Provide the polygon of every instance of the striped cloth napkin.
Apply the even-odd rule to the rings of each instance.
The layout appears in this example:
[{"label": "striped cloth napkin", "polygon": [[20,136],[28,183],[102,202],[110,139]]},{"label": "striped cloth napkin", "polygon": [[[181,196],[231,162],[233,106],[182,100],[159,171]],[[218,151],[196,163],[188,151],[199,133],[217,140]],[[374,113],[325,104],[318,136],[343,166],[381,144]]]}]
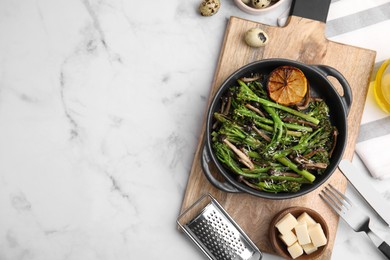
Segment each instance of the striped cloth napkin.
[{"label": "striped cloth napkin", "polygon": [[383,179],[390,178],[390,117],[386,117],[386,118],[365,124],[361,126],[359,135],[356,146],[356,152],[371,174],[375,178],[379,179]]}]

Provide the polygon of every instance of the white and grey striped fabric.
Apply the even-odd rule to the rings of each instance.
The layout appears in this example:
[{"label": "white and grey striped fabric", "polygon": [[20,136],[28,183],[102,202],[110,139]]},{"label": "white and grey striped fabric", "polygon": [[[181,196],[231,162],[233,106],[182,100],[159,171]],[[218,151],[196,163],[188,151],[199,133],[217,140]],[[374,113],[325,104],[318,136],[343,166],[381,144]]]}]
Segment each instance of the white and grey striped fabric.
[{"label": "white and grey striped fabric", "polygon": [[[357,142],[361,142],[366,141],[371,139],[389,134],[390,134],[390,116],[377,120],[367,123],[361,125],[360,130],[360,134],[359,134]],[[390,157],[390,152],[389,155]]]},{"label": "white and grey striped fabric", "polygon": [[[377,52],[375,66],[372,74],[371,81],[373,81],[376,73],[381,64],[387,59],[390,59],[390,0],[378,0],[374,1],[354,0],[332,0],[326,25],[326,35],[328,39],[339,42],[374,50]],[[384,113],[375,102],[371,85],[370,87],[366,102],[359,135],[357,143],[388,134],[390,134],[390,115]]]}]

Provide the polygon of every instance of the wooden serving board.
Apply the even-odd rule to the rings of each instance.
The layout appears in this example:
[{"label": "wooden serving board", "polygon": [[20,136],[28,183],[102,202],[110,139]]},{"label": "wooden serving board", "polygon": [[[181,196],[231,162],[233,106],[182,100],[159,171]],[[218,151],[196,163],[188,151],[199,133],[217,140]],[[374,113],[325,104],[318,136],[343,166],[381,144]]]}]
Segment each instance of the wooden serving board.
[{"label": "wooden serving board", "polygon": [[[323,64],[331,66],[340,71],[348,81],[352,89],[353,100],[348,119],[348,139],[344,157],[351,160],[353,155],[369,83],[369,79],[373,68],[376,53],[374,51],[329,41],[325,37],[325,23],[323,22],[292,15],[289,19],[286,27],[274,27],[235,17],[231,17],[228,23],[214,79],[212,85],[208,105],[210,103],[215,93],[225,79],[237,69],[251,62],[268,58],[285,58],[299,61],[308,64]],[[204,193],[209,193],[216,198],[239,225],[259,248],[263,252],[274,253],[268,238],[269,225],[275,214],[281,210],[291,206],[304,206],[318,211],[327,221],[330,233],[328,245],[323,259],[330,259],[339,219],[322,200],[318,194],[324,186],[330,183],[343,192],[345,192],[347,181],[338,169],[324,185],[312,192],[301,197],[287,200],[272,200],[264,199],[243,193],[226,193],[215,188],[204,176],[201,165],[201,154],[205,132],[205,118],[202,125],[202,131],[196,151],[192,167],[190,172],[181,210],[182,212],[191,205]],[[270,39],[266,46],[261,48],[252,48],[246,45],[243,39],[244,32],[254,27],[259,27],[267,33]],[[331,81],[337,85],[337,81]]]}]

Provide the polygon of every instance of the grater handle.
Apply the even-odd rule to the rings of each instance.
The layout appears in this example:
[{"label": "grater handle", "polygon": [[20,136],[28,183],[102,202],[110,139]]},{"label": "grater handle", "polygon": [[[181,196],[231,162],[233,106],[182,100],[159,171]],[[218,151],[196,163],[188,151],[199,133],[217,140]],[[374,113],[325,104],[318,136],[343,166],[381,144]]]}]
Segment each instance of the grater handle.
[{"label": "grater handle", "polygon": [[236,188],[229,183],[227,182],[221,182],[214,177],[211,172],[209,166],[210,160],[210,156],[207,149],[205,145],[203,145],[203,148],[201,160],[203,171],[207,179],[217,188],[223,191],[233,193],[237,193],[242,192]]}]

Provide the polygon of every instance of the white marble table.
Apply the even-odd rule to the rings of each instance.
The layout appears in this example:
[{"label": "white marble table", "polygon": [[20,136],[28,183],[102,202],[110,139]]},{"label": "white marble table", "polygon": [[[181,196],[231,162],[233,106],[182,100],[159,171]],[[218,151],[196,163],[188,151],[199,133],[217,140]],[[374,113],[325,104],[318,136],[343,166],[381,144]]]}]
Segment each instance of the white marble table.
[{"label": "white marble table", "polygon": [[[205,259],[202,255],[184,235],[177,231],[175,222],[178,215],[198,138],[227,20],[231,15],[274,25],[282,11],[260,17],[244,14],[231,1],[223,0],[221,10],[213,17],[201,17],[197,12],[198,0],[135,1],[45,0],[1,0],[0,5],[0,260],[34,259],[38,260],[139,259]],[[332,40],[377,50],[377,64],[390,56],[390,38],[381,31],[390,27],[390,2],[381,0],[372,1],[340,0],[332,3],[328,18],[327,36]],[[354,233],[340,220],[333,253],[333,259],[383,259],[365,235]],[[370,88],[362,124],[367,124],[387,116],[376,107]],[[390,201],[390,181],[369,180]],[[390,228],[386,227],[374,216],[373,223],[385,239],[390,240]],[[359,204],[359,199],[349,186],[347,193]],[[365,170],[357,156],[353,163]],[[278,259],[278,257],[266,254],[263,259]]]}]

